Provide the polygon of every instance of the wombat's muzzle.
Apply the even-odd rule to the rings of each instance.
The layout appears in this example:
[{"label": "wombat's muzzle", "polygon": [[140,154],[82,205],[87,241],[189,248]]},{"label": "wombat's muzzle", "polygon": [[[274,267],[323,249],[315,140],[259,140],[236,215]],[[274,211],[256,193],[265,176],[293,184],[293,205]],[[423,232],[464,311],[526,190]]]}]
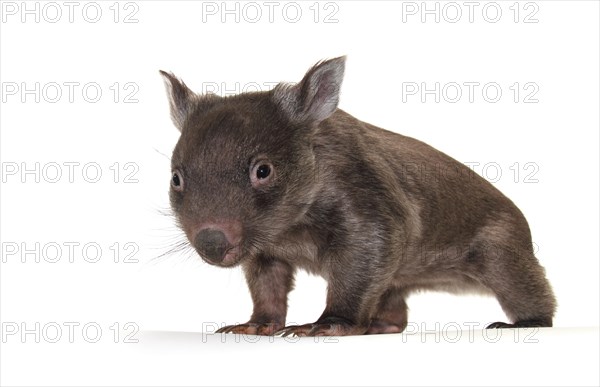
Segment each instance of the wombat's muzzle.
[{"label": "wombat's muzzle", "polygon": [[222,231],[214,229],[204,229],[197,234],[194,244],[203,257],[214,263],[220,263],[223,259],[227,251],[233,247],[229,242]]},{"label": "wombat's muzzle", "polygon": [[231,221],[216,223],[204,224],[199,227],[199,230],[193,239],[194,246],[200,255],[209,263],[224,266],[228,266],[236,262],[236,258],[239,252],[239,246],[241,239],[241,225],[239,222]]}]

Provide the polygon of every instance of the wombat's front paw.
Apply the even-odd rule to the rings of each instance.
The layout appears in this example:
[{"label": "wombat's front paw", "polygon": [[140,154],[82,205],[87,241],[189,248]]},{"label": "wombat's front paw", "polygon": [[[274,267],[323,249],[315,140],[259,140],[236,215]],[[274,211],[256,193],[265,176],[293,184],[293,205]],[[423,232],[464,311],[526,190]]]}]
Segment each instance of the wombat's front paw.
[{"label": "wombat's front paw", "polygon": [[365,333],[366,329],[364,328],[344,323],[314,323],[312,324],[308,324],[293,326],[288,326],[274,333],[277,335],[281,335],[283,337],[291,336],[292,335],[297,337],[314,336],[338,336],[357,335],[361,335]]},{"label": "wombat's front paw", "polygon": [[232,333],[237,334],[260,335],[270,336],[282,328],[282,324],[272,323],[253,323],[249,322],[244,324],[226,326],[217,330],[216,333]]}]

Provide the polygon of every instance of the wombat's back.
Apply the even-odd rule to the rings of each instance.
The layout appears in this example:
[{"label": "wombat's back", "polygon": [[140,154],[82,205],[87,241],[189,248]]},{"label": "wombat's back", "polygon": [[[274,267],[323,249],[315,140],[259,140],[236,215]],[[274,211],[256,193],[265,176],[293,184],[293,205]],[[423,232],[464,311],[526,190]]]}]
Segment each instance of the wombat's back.
[{"label": "wombat's back", "polygon": [[501,218],[512,223],[511,227],[525,245],[531,244],[529,227],[520,210],[504,195],[489,182],[461,163],[432,147],[416,139],[391,132],[359,120],[345,112],[338,109],[330,119],[322,123],[321,133],[328,144],[323,148],[335,148],[335,152],[341,152],[351,159],[360,159],[372,165],[380,171],[379,175],[391,189],[402,191],[408,201],[418,211],[421,222],[421,238],[426,241],[435,241],[436,244],[469,243],[477,232],[487,224]]}]

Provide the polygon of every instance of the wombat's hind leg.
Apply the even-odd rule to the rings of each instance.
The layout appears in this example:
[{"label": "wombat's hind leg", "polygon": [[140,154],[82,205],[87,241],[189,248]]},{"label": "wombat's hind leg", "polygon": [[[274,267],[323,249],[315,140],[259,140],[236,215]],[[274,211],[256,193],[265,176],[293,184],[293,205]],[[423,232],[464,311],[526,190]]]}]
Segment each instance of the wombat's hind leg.
[{"label": "wombat's hind leg", "polygon": [[512,323],[497,322],[489,325],[488,328],[551,327],[556,306],[556,302],[550,285],[545,276],[545,272],[532,253],[516,253],[504,250],[488,256],[491,266],[487,268],[484,280],[486,286],[494,292],[502,308]]}]

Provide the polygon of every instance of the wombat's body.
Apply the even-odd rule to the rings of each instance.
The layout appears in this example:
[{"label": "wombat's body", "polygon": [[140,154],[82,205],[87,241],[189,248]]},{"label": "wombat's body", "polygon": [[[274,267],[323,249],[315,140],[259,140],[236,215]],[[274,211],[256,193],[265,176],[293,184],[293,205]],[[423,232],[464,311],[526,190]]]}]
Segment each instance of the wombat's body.
[{"label": "wombat's body", "polygon": [[[227,98],[194,95],[186,86],[171,75],[164,73],[171,98],[172,116],[182,135],[173,155],[172,206],[190,241],[207,262],[224,267],[242,263],[254,304],[254,313],[247,324],[225,327],[222,332],[272,334],[280,330],[287,335],[339,335],[401,332],[407,325],[406,296],[412,291],[423,289],[484,292],[496,297],[513,324],[495,323],[494,327],[551,326],[556,303],[542,268],[533,254],[530,232],[526,220],[516,206],[488,182],[452,158],[417,140],[390,132],[358,120],[337,108],[344,58],[337,58],[314,66],[297,86],[280,85],[270,92],[243,94]],[[294,273],[298,267],[323,276],[328,282],[327,307],[316,323],[284,328],[287,309],[287,293],[292,289]]]}]

